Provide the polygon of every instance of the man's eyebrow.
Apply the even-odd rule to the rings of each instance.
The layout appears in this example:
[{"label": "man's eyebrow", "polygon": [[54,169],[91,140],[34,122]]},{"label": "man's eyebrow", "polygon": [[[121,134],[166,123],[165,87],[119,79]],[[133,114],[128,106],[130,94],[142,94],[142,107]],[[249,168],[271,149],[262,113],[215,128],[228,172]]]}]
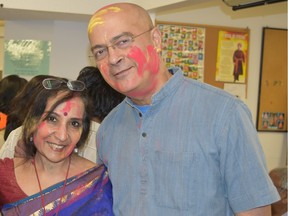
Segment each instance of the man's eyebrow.
[{"label": "man's eyebrow", "polygon": [[[134,35],[130,32],[124,32],[114,37],[109,41],[110,43],[111,44],[119,39],[124,36],[132,36]],[[98,45],[93,45],[95,46],[91,47],[91,51],[92,51],[96,49],[106,47],[111,45],[103,44],[96,44]]]}]

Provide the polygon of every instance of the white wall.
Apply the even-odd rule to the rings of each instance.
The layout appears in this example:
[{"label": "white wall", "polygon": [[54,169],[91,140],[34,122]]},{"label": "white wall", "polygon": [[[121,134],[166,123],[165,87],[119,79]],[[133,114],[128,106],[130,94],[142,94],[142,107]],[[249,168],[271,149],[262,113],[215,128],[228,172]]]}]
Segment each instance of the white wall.
[{"label": "white wall", "polygon": [[[266,26],[270,27],[287,28],[287,4],[285,10],[285,4],[266,7],[262,6],[255,9],[247,9],[238,12],[233,11],[222,3],[220,0],[219,0],[178,9],[173,9],[164,13],[156,13],[155,18],[160,21],[168,21],[222,26],[237,27],[246,27],[250,28],[249,64],[248,73],[248,79],[247,104],[251,110],[253,117],[255,123],[256,118],[258,95],[258,89],[260,68],[261,50],[262,28]],[[50,40],[52,43],[52,50],[50,64],[50,74],[75,79],[80,69],[87,65],[91,64],[89,60],[89,45],[86,31],[88,23],[82,22],[54,21],[6,21],[5,26],[5,39],[37,39]],[[275,167],[285,164],[287,155],[287,133],[265,132],[259,132],[259,135],[267,161],[268,168],[269,170]]]},{"label": "white wall", "polygon": [[[248,27],[250,31],[249,60],[248,71],[248,79],[247,98],[246,102],[252,113],[255,123],[256,121],[258,97],[258,92],[260,68],[261,53],[262,31],[263,27],[286,28],[287,30],[287,3],[283,3],[271,5],[268,7],[264,6],[237,11],[233,11],[225,5],[217,3],[217,1],[210,2],[180,9],[174,9],[164,13],[157,14],[156,19],[159,21],[163,21],[187,23],[201,24],[221,26],[237,27],[244,28]],[[267,165],[269,170],[275,167],[285,165],[287,162],[287,133],[281,132],[258,132],[267,161]]]}]

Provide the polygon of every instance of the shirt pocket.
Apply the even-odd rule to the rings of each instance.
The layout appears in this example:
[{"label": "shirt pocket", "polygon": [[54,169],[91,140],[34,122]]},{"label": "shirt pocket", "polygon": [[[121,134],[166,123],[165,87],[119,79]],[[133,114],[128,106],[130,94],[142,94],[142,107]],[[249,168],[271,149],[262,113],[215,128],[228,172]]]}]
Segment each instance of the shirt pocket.
[{"label": "shirt pocket", "polygon": [[154,166],[155,188],[155,200],[158,206],[173,208],[182,210],[186,210],[192,208],[193,202],[193,187],[196,183],[195,173],[193,171],[196,164],[195,155],[193,152],[163,152],[157,151],[154,155]]}]

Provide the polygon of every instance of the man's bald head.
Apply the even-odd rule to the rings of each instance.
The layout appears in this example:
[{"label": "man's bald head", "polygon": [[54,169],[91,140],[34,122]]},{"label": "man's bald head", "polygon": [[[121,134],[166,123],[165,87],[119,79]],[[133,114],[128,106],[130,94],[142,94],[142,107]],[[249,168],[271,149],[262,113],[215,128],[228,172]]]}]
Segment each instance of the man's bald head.
[{"label": "man's bald head", "polygon": [[123,21],[124,22],[130,22],[131,24],[132,25],[143,26],[143,28],[149,29],[153,27],[153,23],[150,16],[147,11],[143,8],[135,4],[129,3],[114,3],[116,4],[111,4],[100,9],[95,12],[91,18],[89,22],[88,29],[88,34],[91,34],[94,28],[98,26],[103,25],[109,20],[107,19],[112,19],[113,17]]}]

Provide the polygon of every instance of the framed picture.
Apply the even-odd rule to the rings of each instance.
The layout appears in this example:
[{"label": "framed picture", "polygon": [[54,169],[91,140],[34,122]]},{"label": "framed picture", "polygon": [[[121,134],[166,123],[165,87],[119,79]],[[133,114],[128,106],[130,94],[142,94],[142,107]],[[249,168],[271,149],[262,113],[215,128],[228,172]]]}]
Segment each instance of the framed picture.
[{"label": "framed picture", "polygon": [[257,131],[282,132],[287,132],[287,29],[263,28],[262,45],[261,67],[259,83],[259,91],[257,115]]}]

